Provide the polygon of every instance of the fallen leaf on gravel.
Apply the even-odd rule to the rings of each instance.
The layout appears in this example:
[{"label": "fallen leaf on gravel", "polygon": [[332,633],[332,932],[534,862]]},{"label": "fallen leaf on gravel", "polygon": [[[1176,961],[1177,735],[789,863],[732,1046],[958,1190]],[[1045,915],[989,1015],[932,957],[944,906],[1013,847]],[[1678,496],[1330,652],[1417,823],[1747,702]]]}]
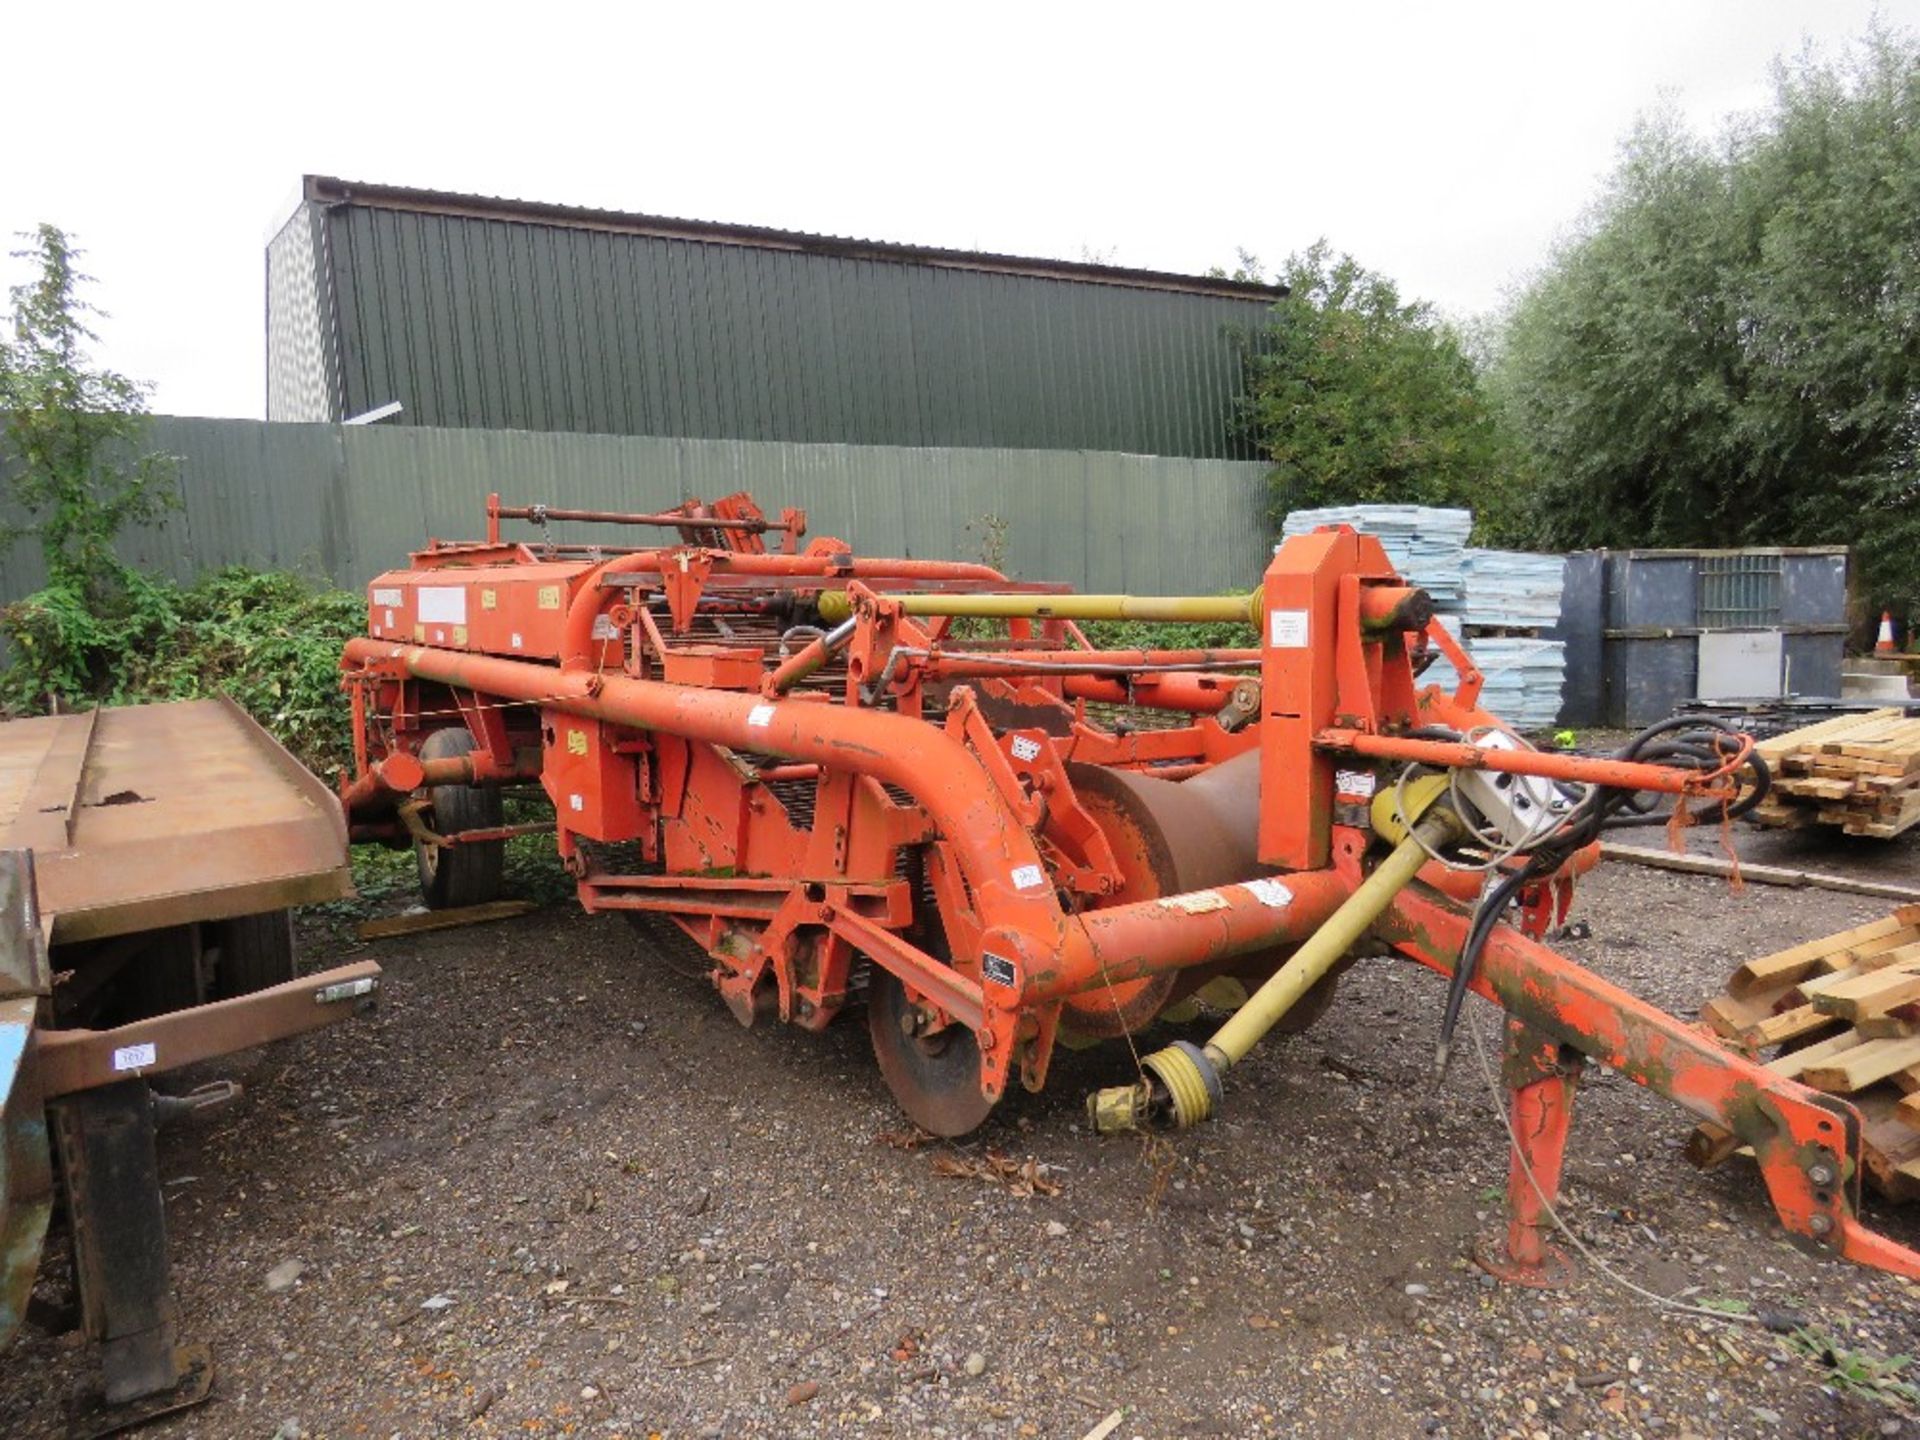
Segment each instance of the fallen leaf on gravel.
[{"label": "fallen leaf on gravel", "polygon": [[1045,1177],[1041,1163],[1033,1157],[1018,1163],[999,1151],[988,1150],[980,1159],[949,1151],[936,1154],[931,1161],[934,1173],[951,1178],[975,1179],[1002,1186],[1017,1198],[1029,1198],[1035,1195],[1056,1196],[1062,1191],[1059,1183]]},{"label": "fallen leaf on gravel", "polygon": [[876,1134],[874,1139],[877,1144],[910,1153],[918,1150],[936,1138],[929,1132],[915,1127],[904,1131],[883,1131]]},{"label": "fallen leaf on gravel", "polygon": [[791,1387],[787,1393],[786,1402],[788,1406],[796,1406],[806,1403],[815,1397],[820,1389],[817,1382],[807,1381],[798,1383]]}]

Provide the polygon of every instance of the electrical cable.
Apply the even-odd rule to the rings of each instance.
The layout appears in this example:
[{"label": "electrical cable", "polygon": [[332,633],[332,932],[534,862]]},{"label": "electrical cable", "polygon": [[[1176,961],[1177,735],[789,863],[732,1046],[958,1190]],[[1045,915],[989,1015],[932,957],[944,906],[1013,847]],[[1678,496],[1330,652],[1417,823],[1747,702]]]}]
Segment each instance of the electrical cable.
[{"label": "electrical cable", "polygon": [[[1536,839],[1532,830],[1483,865],[1454,864],[1454,868],[1489,870],[1524,853],[1525,864],[1483,892],[1450,980],[1435,1055],[1436,1075],[1443,1074],[1450,1058],[1454,1031],[1482,949],[1493,928],[1525,886],[1551,874],[1608,828],[1671,823],[1677,814],[1690,824],[1709,817],[1716,803],[1724,820],[1739,818],[1764,800],[1772,784],[1767,763],[1753,750],[1751,737],[1715,717],[1679,714],[1641,730],[1611,757],[1626,762],[1658,764],[1697,772],[1703,782],[1733,779],[1737,793],[1731,801],[1710,801],[1689,809],[1684,798],[1676,799],[1673,811],[1662,814],[1657,798],[1616,787],[1593,784],[1547,834]],[[1449,798],[1464,821],[1457,770],[1449,783]],[[1477,838],[1484,829],[1467,820]]]},{"label": "electrical cable", "polygon": [[1691,1304],[1661,1295],[1625,1277],[1602,1259],[1572,1231],[1546,1193],[1525,1154],[1494,1072],[1479,1025],[1470,1022],[1468,1027],[1494,1107],[1508,1136],[1511,1154],[1551,1222],[1578,1254],[1608,1281],[1660,1308],[1715,1321],[1742,1323],[1772,1329],[1762,1316],[1729,1312]]}]

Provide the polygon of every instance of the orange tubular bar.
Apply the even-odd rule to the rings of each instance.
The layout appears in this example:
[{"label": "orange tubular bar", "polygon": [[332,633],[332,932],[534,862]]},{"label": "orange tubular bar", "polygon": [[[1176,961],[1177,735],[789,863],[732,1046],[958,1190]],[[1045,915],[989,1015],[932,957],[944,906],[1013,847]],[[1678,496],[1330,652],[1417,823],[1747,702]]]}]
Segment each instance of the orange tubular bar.
[{"label": "orange tubular bar", "polygon": [[988,927],[1020,937],[1022,968],[1060,948],[1065,921],[1049,885],[1018,885],[1015,871],[1044,875],[1044,865],[1030,835],[1007,810],[987,773],[964,746],[938,728],[899,714],[794,700],[772,701],[747,693],[681,685],[357,637],[345,647],[346,664],[396,672],[498,697],[735,748],[864,772],[902,788],[924,807],[953,851]]},{"label": "orange tubular bar", "polygon": [[1712,777],[1660,765],[1537,751],[1488,748],[1461,742],[1426,740],[1330,728],[1317,734],[1314,744],[1323,750],[1344,751],[1372,758],[1410,761],[1447,768],[1475,768],[1642,791],[1708,796],[1720,793],[1706,785]]},{"label": "orange tubular bar", "polygon": [[1043,1000],[1198,965],[1273,946],[1303,942],[1348,898],[1358,880],[1332,870],[1293,873],[1269,879],[1085,912],[1068,920],[1064,944],[1052,966],[1030,970],[1025,995],[1029,1001]]},{"label": "orange tubular bar", "polygon": [[1069,697],[1107,703],[1137,705],[1196,714],[1213,714],[1225,707],[1244,677],[1193,672],[1146,674],[1131,680],[1098,676],[1066,676],[1063,688]]},{"label": "orange tubular bar", "polygon": [[[1524,1024],[1730,1130],[1753,1149],[1776,1212],[1788,1232],[1854,1261],[1920,1279],[1920,1254],[1864,1227],[1856,1216],[1863,1153],[1859,1111],[1839,1097],[1821,1094],[1720,1047],[1714,1040],[1503,924],[1495,927],[1479,959],[1471,988]],[[1469,927],[1465,914],[1411,888],[1401,893],[1375,932],[1411,958],[1450,976]]]},{"label": "orange tubular bar", "polygon": [[566,616],[562,639],[563,665],[567,668],[591,668],[598,648],[593,635],[594,620],[619,597],[601,585],[603,577],[610,574],[664,574],[678,566],[681,558],[696,557],[716,574],[799,577],[837,583],[850,578],[918,580],[971,580],[1004,585],[1007,578],[991,567],[976,563],[856,558],[844,553],[813,554],[751,553],[694,549],[666,551],[655,549],[615,557],[588,571],[581,579]]}]

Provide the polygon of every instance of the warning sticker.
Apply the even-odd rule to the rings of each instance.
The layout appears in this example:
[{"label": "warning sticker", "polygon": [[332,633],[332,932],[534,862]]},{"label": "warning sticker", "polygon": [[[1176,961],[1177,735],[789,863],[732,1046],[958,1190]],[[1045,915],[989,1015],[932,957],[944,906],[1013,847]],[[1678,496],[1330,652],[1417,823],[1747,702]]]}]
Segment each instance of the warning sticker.
[{"label": "warning sticker", "polygon": [[751,709],[747,718],[747,725],[754,727],[765,728],[769,726],[775,712],[775,707],[769,704],[758,704]]},{"label": "warning sticker", "polygon": [[422,586],[417,591],[418,620],[431,624],[466,624],[466,590],[464,586]]},{"label": "warning sticker", "polygon": [[1017,988],[1018,982],[1017,968],[1011,959],[991,952],[983,952],[982,961],[982,973],[985,980],[1007,988]]},{"label": "warning sticker", "polygon": [[403,594],[399,588],[374,588],[371,599],[373,605],[379,607],[397,607],[403,604]]},{"label": "warning sticker", "polygon": [[156,1044],[151,1042],[118,1048],[112,1051],[112,1067],[117,1072],[151,1068],[156,1064],[157,1054]]},{"label": "warning sticker", "polygon": [[1288,886],[1276,879],[1263,878],[1245,882],[1242,887],[1262,904],[1271,908],[1284,908],[1292,904],[1293,893]]},{"label": "warning sticker", "polygon": [[558,585],[540,586],[537,592],[537,607],[544,610],[558,610],[561,606],[561,589]]},{"label": "warning sticker", "polygon": [[1189,914],[1202,914],[1228,908],[1229,902],[1218,891],[1205,890],[1159,898],[1158,903],[1161,907]]},{"label": "warning sticker", "polygon": [[1039,756],[1042,748],[1039,742],[1028,737],[1016,736],[1011,743],[1011,753],[1016,760],[1023,762],[1030,762]]},{"label": "warning sticker", "polygon": [[610,616],[603,614],[596,616],[592,629],[592,638],[598,640],[610,640],[619,638],[619,632]]},{"label": "warning sticker", "polygon": [[589,739],[587,733],[583,730],[570,728],[567,733],[566,748],[568,753],[579,756],[586,756],[589,752]]},{"label": "warning sticker", "polygon": [[497,609],[497,593],[495,589],[488,587],[480,591],[482,609],[489,611]]},{"label": "warning sticker", "polygon": [[1011,873],[1012,882],[1017,889],[1023,890],[1041,887],[1045,884],[1045,876],[1041,866],[1033,864],[1016,867]]},{"label": "warning sticker", "polygon": [[1269,613],[1269,643],[1272,648],[1305,648],[1309,642],[1309,612],[1304,609],[1274,610]]},{"label": "warning sticker", "polygon": [[1377,780],[1371,771],[1337,770],[1335,778],[1336,791],[1340,794],[1367,798],[1373,796],[1376,790]]}]

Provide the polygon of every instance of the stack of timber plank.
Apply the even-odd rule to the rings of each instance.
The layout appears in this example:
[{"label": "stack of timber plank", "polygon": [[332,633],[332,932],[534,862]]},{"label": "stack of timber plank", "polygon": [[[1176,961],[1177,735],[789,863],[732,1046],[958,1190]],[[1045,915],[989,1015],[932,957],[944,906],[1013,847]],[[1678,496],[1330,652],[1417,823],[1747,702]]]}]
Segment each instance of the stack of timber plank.
[{"label": "stack of timber plank", "polygon": [[1756,748],[1773,773],[1773,792],[1749,817],[1760,824],[1791,828],[1820,823],[1839,826],[1848,834],[1892,839],[1920,822],[1920,719],[1909,719],[1902,710],[1890,708],[1832,719],[1760,742]]},{"label": "stack of timber plank", "polygon": [[[1862,1111],[1867,1177],[1880,1192],[1899,1200],[1920,1199],[1920,903],[1900,907],[1884,919],[1748,962],[1733,972],[1725,992],[1704,1005],[1701,1018],[1727,1045],[1814,1089],[1847,1097]],[[1715,1164],[1733,1152],[1738,1142],[1725,1131],[1704,1124],[1697,1129],[1689,1152],[1700,1164]]]}]

